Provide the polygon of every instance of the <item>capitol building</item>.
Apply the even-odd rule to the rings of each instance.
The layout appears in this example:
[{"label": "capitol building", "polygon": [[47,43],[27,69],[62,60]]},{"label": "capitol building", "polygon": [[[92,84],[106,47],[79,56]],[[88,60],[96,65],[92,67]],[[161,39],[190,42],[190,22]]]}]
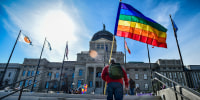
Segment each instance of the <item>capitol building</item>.
[{"label": "capitol building", "polygon": [[[37,73],[36,70],[39,59],[25,58],[23,64],[10,64],[16,67],[9,67],[4,78],[5,84],[9,84],[14,81],[18,81],[35,75],[36,74],[43,74],[36,77],[37,84],[34,84],[34,90],[32,91],[39,92],[56,91],[60,90],[63,91],[67,91],[70,89],[78,89],[81,85],[86,84],[88,85],[87,93],[95,92],[97,94],[103,94],[103,90],[106,83],[101,79],[101,73],[104,66],[108,64],[109,59],[111,51],[113,36],[113,34],[106,30],[104,25],[103,29],[94,34],[89,43],[89,51],[81,51],[77,55],[77,61],[64,61],[64,65],[63,69],[62,74],[61,73],[62,62],[50,62],[46,59],[41,59],[39,67]],[[128,77],[131,78],[135,81],[137,87],[139,87],[142,92],[146,93],[151,91],[152,89],[151,76],[151,72],[152,71],[156,71],[183,85],[186,85],[185,76],[177,71],[183,71],[181,65],[180,60],[172,59],[158,59],[155,63],[151,63],[151,69],[149,67],[149,63],[141,62],[128,62],[125,67],[124,58],[125,54],[121,51],[117,51],[117,47],[116,40],[114,40],[113,50],[112,53],[112,57],[116,59],[117,62],[121,63],[122,67],[126,70]],[[33,83],[33,77],[25,81],[25,86]],[[2,71],[5,64],[1,63],[0,66],[0,71]],[[21,82],[13,87],[22,86],[22,82]],[[61,82],[59,82],[60,78],[60,74],[61,76]],[[96,55],[94,57],[90,55]],[[14,68],[16,70],[10,70]],[[174,73],[171,71],[176,71]],[[169,82],[165,84],[170,84]]]}]

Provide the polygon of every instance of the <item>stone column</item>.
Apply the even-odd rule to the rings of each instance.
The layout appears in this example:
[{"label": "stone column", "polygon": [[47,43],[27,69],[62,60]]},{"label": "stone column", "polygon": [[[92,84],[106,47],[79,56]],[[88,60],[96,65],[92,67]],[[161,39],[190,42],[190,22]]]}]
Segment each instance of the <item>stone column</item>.
[{"label": "stone column", "polygon": [[94,67],[93,76],[93,87],[95,87],[96,83],[95,84],[96,80],[96,67]]}]

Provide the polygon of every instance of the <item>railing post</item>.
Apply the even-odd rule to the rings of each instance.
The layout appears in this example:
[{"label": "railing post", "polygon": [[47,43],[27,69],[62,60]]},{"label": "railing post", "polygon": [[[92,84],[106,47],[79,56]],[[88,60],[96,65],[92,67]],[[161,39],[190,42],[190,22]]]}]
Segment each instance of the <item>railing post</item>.
[{"label": "railing post", "polygon": [[23,83],[21,90],[20,88],[20,93],[18,99],[19,100],[21,100],[21,97],[23,90],[26,80],[24,80]]},{"label": "railing post", "polygon": [[[179,87],[180,94],[183,95],[182,92],[182,87]],[[183,100],[183,97],[181,95],[181,100]]]},{"label": "railing post", "polygon": [[177,96],[175,83],[173,83],[174,90],[175,94],[176,100],[178,100],[178,96]]}]

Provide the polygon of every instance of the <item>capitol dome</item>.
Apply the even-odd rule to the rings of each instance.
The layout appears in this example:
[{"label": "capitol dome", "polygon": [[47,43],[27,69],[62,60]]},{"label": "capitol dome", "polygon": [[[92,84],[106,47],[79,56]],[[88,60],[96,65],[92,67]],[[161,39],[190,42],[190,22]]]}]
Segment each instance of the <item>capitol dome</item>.
[{"label": "capitol dome", "polygon": [[[113,34],[106,30],[105,29],[105,24],[103,24],[103,30],[99,31],[92,36],[94,37],[92,37],[91,41],[95,41],[101,38],[104,38],[108,40],[113,41]],[[116,41],[116,40],[115,39],[115,41]]]}]

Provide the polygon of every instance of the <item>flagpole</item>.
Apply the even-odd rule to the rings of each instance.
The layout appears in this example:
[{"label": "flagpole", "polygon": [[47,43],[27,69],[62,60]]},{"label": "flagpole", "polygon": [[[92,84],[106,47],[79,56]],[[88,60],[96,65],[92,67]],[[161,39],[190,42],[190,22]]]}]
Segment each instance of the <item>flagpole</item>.
[{"label": "flagpole", "polygon": [[174,26],[174,24],[172,20],[171,15],[169,15],[170,17],[173,28],[174,34],[176,41],[177,45],[180,58],[183,71],[184,70],[185,72],[185,70],[182,57],[179,45],[177,38],[176,32]]},{"label": "flagpole", "polygon": [[[148,56],[149,62],[150,73],[150,77],[152,80],[152,71],[151,62],[149,50],[148,43],[147,45]],[[154,90],[153,81],[151,81],[152,89],[154,93]]]},{"label": "flagpole", "polygon": [[106,49],[105,42],[104,43],[104,67],[105,65],[105,53]]},{"label": "flagpole", "polygon": [[174,24],[172,20],[171,15],[169,15],[170,17],[173,28],[174,34],[176,41],[176,42],[178,49],[179,54],[181,62],[181,65],[184,73],[186,77],[186,82],[187,80],[186,85],[190,87],[191,87],[191,86],[190,82],[191,84],[190,75],[184,71],[187,71],[185,70],[183,61],[180,49],[178,41],[177,36],[175,29]]},{"label": "flagpole", "polygon": [[66,48],[65,48],[63,60],[62,65],[60,77],[59,84],[58,88],[60,88],[57,90],[61,90],[60,86],[62,73],[63,71],[64,62],[66,53],[66,49],[67,49],[68,42],[66,42]]},{"label": "flagpole", "polygon": [[[33,82],[34,83],[35,83],[35,81],[37,73],[39,66],[41,58],[44,48],[46,40],[46,36],[45,38],[41,52],[40,56],[36,70]],[[35,84],[33,84],[31,90],[32,93],[33,91],[34,85]]]},{"label": "flagpole", "polygon": [[[111,51],[109,61],[109,65],[110,63],[110,62],[112,55],[113,47],[114,43],[115,35],[113,35],[113,38]],[[107,81],[105,84],[104,91],[104,96],[106,93]]]},{"label": "flagpole", "polygon": [[125,64],[124,62],[125,65],[125,69],[126,67],[126,54],[125,41],[125,36],[124,39],[124,47],[125,59]]},{"label": "flagpole", "polygon": [[0,86],[4,85],[3,84],[3,81],[5,74],[7,70],[7,68],[13,53],[16,45],[18,41],[19,37],[21,33],[21,30],[20,30],[14,45],[10,55],[7,63],[4,69],[3,74],[0,81]]}]

